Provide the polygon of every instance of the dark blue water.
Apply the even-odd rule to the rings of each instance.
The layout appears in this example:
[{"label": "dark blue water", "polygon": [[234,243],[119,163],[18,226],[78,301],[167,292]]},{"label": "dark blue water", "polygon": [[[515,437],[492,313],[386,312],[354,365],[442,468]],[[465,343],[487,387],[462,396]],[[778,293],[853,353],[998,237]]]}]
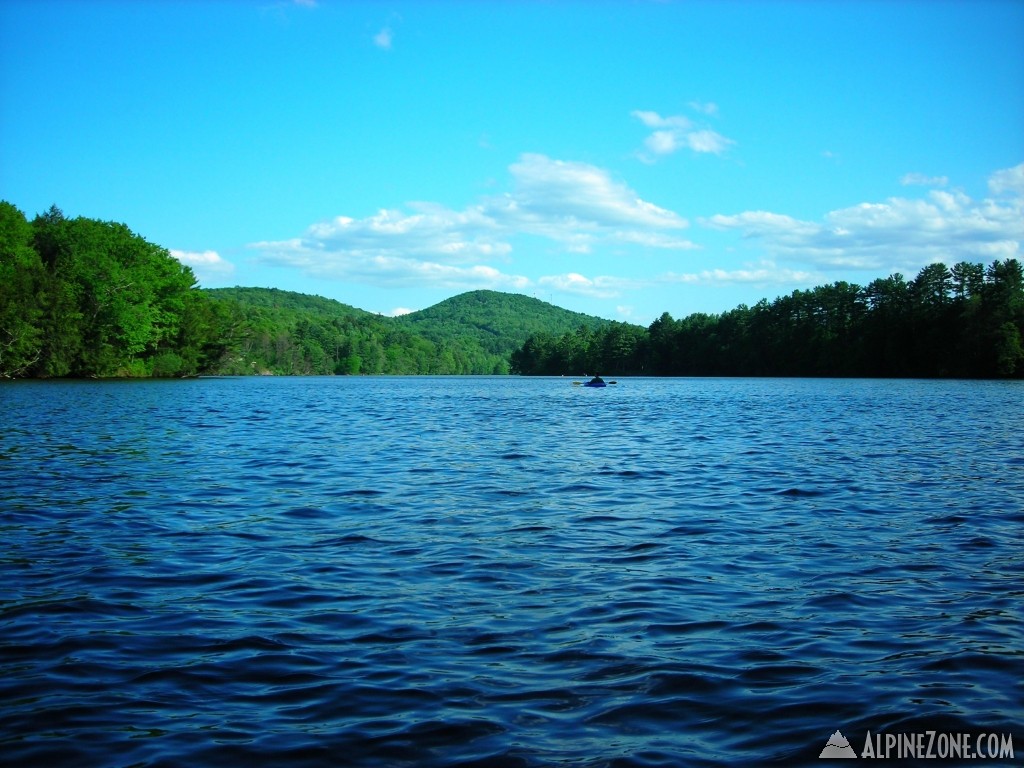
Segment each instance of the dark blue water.
[{"label": "dark blue water", "polygon": [[9,383],[0,387],[0,761],[9,766],[659,766],[814,763],[832,733],[840,729],[859,754],[867,732],[932,730],[1013,733],[1018,765],[1024,750],[1024,391],[1023,383],[781,380],[624,380],[601,391],[575,387],[566,379],[424,377]]}]

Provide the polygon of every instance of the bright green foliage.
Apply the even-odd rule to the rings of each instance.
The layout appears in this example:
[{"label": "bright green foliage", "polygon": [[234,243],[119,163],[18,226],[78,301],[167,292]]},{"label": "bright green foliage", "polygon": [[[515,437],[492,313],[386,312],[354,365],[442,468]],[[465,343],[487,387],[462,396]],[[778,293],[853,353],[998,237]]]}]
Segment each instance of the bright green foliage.
[{"label": "bright green foliage", "polygon": [[22,213],[8,203],[0,203],[0,376],[174,376],[198,373],[209,362],[203,347],[214,328],[195,329],[203,308],[198,305],[193,273],[159,247],[132,233],[125,225],[82,218],[68,219],[55,206],[29,224]]},{"label": "bright green foliage", "polygon": [[873,281],[865,289],[842,281],[743,307],[718,315],[694,314],[676,321],[666,312],[645,330],[613,324],[592,334],[535,335],[511,356],[513,371],[528,374],[575,374],[598,371],[603,374],[781,376],[838,376],[1024,378],[1024,279],[1020,262],[1010,259],[988,266],[960,263],[949,269],[943,264],[929,264],[909,283],[899,274]]},{"label": "bright green foliage", "polygon": [[508,358],[531,334],[541,332],[561,334],[581,327],[591,329],[607,325],[608,321],[563,309],[528,296],[484,290],[478,290],[458,295],[426,309],[396,318],[398,325],[423,336],[437,344],[453,345],[471,358],[471,365],[480,369],[471,372],[494,373],[508,373]]},{"label": "bright green foliage", "polygon": [[547,332],[532,335],[522,347],[511,354],[511,369],[513,373],[552,375],[636,373],[644,370],[649,348],[648,331],[639,326],[618,322],[609,321],[596,328],[582,326],[559,337]]},{"label": "bright green foliage", "polygon": [[45,273],[42,261],[33,247],[33,230],[20,210],[6,202],[0,202],[0,377],[26,375],[38,365],[43,353],[41,321]]},{"label": "bright green foliage", "polygon": [[190,269],[171,257],[166,250],[145,241],[123,225],[81,218],[67,221],[51,208],[51,213],[34,221],[37,245],[49,271],[51,300],[47,337],[51,342],[45,372],[50,375],[111,376],[152,372],[152,360],[162,359],[158,375],[174,375],[195,372],[169,366],[165,352],[175,353],[195,279]]},{"label": "bright green foliage", "polygon": [[429,309],[396,318],[375,315],[332,300],[275,289],[233,288],[203,291],[206,296],[234,304],[241,317],[238,341],[215,371],[227,374],[271,373],[288,375],[297,374],[508,374],[508,355],[538,329],[549,328],[560,332],[582,321],[597,325],[607,322],[561,309],[532,298],[490,291],[477,291],[456,296]]}]

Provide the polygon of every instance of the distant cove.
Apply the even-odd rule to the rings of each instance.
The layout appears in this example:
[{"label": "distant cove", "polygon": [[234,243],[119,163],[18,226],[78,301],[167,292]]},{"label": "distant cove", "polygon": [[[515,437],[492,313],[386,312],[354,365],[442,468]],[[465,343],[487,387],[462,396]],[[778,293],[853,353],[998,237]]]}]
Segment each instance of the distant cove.
[{"label": "distant cove", "polygon": [[325,298],[265,288],[199,289],[191,269],[120,224],[84,218],[67,219],[56,206],[29,222],[16,206],[0,201],[0,378],[172,378],[204,374],[237,375],[519,374],[544,375],[768,376],[940,378],[1023,378],[1024,369],[1024,269],[1015,258],[982,264],[930,264],[910,281],[898,273],[861,286],[841,281],[716,314],[697,313],[678,320],[665,313],[647,328],[573,312],[527,296],[484,290],[460,294],[429,308],[397,318],[381,316]]}]

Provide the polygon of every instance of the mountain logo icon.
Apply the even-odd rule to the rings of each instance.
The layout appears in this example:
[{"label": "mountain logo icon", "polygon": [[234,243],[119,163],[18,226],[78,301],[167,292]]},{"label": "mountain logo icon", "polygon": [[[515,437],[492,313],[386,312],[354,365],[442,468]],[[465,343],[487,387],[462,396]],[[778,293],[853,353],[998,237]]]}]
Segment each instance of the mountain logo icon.
[{"label": "mountain logo icon", "polygon": [[848,741],[838,729],[830,737],[826,745],[820,753],[819,758],[841,758],[848,759],[858,757]]}]

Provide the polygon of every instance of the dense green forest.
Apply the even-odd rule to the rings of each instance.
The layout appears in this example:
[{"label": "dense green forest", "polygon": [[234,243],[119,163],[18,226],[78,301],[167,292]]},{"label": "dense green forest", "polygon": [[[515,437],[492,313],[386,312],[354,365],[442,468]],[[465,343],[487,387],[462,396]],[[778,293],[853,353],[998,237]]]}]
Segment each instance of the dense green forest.
[{"label": "dense green forest", "polygon": [[497,356],[507,369],[510,354],[520,348],[526,339],[538,332],[561,334],[580,328],[596,329],[608,325],[610,321],[563,309],[542,301],[521,295],[479,290],[458,295],[429,308],[396,318],[399,324],[439,344],[457,338],[465,344],[475,344],[490,355]]},{"label": "dense green forest", "polygon": [[1009,259],[985,265],[962,262],[950,268],[940,263],[930,264],[909,282],[898,273],[863,287],[840,281],[719,314],[696,313],[677,321],[666,312],[646,329],[614,323],[598,331],[583,329],[562,335],[536,334],[511,356],[514,373],[549,375],[589,372],[667,376],[816,376],[1024,378],[1024,281],[1020,262]]},{"label": "dense green forest", "polygon": [[456,296],[428,309],[395,318],[374,315],[332,300],[274,289],[234,288],[203,290],[204,295],[229,303],[240,316],[243,330],[215,370],[220,373],[333,374],[508,374],[510,354],[532,334],[542,330],[559,333],[574,327],[599,327],[608,321],[574,313],[528,297],[491,291],[476,291]]},{"label": "dense green forest", "polygon": [[484,374],[509,373],[509,356],[534,332],[560,333],[575,327],[601,328],[607,321],[565,310],[532,298],[487,290],[462,294],[423,311],[396,318],[380,316],[325,298],[265,288],[198,289],[193,272],[161,248],[132,233],[125,225],[80,218],[68,219],[56,206],[29,222],[18,208],[0,202],[0,377],[65,377],[185,376],[201,374]]},{"label": "dense green forest", "polygon": [[266,288],[199,289],[192,270],[121,224],[64,216],[56,206],[30,221],[13,205],[0,201],[0,377],[161,377],[219,374],[541,374],[828,376],[1024,378],[1024,279],[1020,262],[1012,259],[984,264],[928,265],[910,282],[898,273],[863,287],[841,282],[716,314],[693,314],[679,321],[665,313],[647,328],[574,313],[526,296],[488,291],[463,293],[427,309],[392,319],[324,298]]},{"label": "dense green forest", "polygon": [[195,288],[195,275],[165,251],[131,232],[125,225],[80,218],[68,219],[55,206],[29,223],[22,212],[8,203],[0,201],[0,377],[161,376],[189,375],[208,369],[222,357],[229,338],[225,331],[231,327],[230,311],[214,302],[206,301]]}]

